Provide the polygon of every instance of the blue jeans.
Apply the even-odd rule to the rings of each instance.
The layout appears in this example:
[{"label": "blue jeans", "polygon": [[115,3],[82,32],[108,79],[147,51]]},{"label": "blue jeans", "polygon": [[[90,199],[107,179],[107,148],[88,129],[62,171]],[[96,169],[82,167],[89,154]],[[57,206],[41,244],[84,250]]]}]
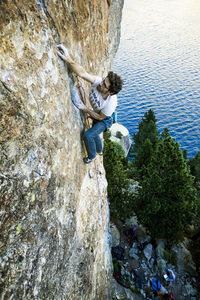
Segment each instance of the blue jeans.
[{"label": "blue jeans", "polygon": [[100,121],[97,121],[97,123],[93,125],[93,127],[88,130],[84,133],[83,139],[87,150],[88,156],[91,160],[92,159],[96,157],[96,152],[100,153],[101,152],[103,151],[103,148],[101,139],[99,135],[101,133],[105,131],[106,130],[106,126],[104,122]]}]

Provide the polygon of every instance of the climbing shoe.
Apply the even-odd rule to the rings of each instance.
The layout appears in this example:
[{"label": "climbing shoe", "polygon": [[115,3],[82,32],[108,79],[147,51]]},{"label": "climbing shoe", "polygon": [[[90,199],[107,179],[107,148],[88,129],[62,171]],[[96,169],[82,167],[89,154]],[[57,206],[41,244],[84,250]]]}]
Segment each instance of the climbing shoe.
[{"label": "climbing shoe", "polygon": [[98,156],[103,156],[103,152],[100,152],[96,154],[100,155]]},{"label": "climbing shoe", "polygon": [[88,157],[84,158],[83,157],[83,162],[86,164],[88,164],[94,160],[96,158],[91,159]]}]

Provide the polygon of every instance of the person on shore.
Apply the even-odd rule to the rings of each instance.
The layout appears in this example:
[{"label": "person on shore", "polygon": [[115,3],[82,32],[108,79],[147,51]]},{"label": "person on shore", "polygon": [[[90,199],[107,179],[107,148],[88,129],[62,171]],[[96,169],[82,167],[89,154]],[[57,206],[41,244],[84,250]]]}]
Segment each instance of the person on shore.
[{"label": "person on shore", "polygon": [[103,149],[102,143],[101,139],[99,135],[106,130],[111,126],[113,121],[112,116],[117,106],[117,98],[116,94],[122,89],[122,78],[115,73],[111,71],[108,74],[104,79],[98,76],[90,74],[80,65],[73,60],[69,54],[67,48],[61,44],[57,46],[57,52],[60,57],[68,64],[73,72],[83,79],[91,83],[91,87],[89,96],[89,100],[93,110],[89,109],[85,104],[79,104],[78,108],[83,111],[89,114],[93,119],[93,126],[88,130],[84,133],[83,139],[86,147],[88,156],[83,159],[84,163],[88,164],[94,160],[97,153],[102,155]]},{"label": "person on shore", "polygon": [[175,276],[174,272],[170,269],[167,269],[166,274],[165,273],[164,277],[167,282],[167,285],[171,285],[169,284],[175,280]]},{"label": "person on shore", "polygon": [[133,243],[137,238],[136,233],[137,229],[138,228],[134,225],[130,227],[125,230],[124,229],[124,233],[127,238],[129,242],[130,247],[132,247]]},{"label": "person on shore", "polygon": [[168,294],[168,292],[161,284],[159,279],[158,278],[154,278],[151,283],[152,288],[154,292],[154,296],[163,296]]}]

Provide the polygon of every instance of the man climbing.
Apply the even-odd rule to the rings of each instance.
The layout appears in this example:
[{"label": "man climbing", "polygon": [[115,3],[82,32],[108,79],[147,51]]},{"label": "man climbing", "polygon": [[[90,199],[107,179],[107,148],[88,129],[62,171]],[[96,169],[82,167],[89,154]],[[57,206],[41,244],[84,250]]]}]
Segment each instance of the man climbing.
[{"label": "man climbing", "polygon": [[73,72],[74,72],[79,76],[92,84],[90,91],[89,98],[93,110],[89,109],[86,105],[82,104],[78,105],[79,109],[87,113],[94,119],[92,128],[86,131],[83,137],[84,142],[89,156],[83,159],[84,163],[88,163],[92,162],[95,158],[97,153],[101,155],[103,150],[102,143],[101,139],[99,135],[103,132],[107,130],[112,124],[112,115],[116,108],[117,104],[117,98],[116,94],[122,89],[122,79],[115,73],[110,71],[106,77],[102,81],[102,78],[91,74],[87,73],[85,69],[73,60],[69,54],[67,49],[62,45],[57,46],[58,50],[57,53],[65,62],[67,62]]}]

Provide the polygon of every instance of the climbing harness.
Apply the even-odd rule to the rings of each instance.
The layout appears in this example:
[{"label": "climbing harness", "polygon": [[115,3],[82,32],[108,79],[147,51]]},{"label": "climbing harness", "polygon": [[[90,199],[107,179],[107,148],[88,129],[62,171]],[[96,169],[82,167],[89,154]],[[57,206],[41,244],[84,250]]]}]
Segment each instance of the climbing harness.
[{"label": "climbing harness", "polygon": [[[86,105],[86,96],[85,91],[79,80],[77,75],[76,74],[77,84],[78,85],[76,85],[79,91],[79,95],[84,105]],[[88,113],[84,113],[85,118],[86,122],[86,128],[88,129],[90,126],[89,119],[90,117],[86,114]]]},{"label": "climbing harness", "polygon": [[107,116],[106,118],[101,121],[106,125],[106,130],[104,131],[106,131],[112,126],[113,122],[113,117],[111,116]]},{"label": "climbing harness", "polygon": [[113,112],[112,116],[113,120],[113,123],[117,123],[117,112]]}]

